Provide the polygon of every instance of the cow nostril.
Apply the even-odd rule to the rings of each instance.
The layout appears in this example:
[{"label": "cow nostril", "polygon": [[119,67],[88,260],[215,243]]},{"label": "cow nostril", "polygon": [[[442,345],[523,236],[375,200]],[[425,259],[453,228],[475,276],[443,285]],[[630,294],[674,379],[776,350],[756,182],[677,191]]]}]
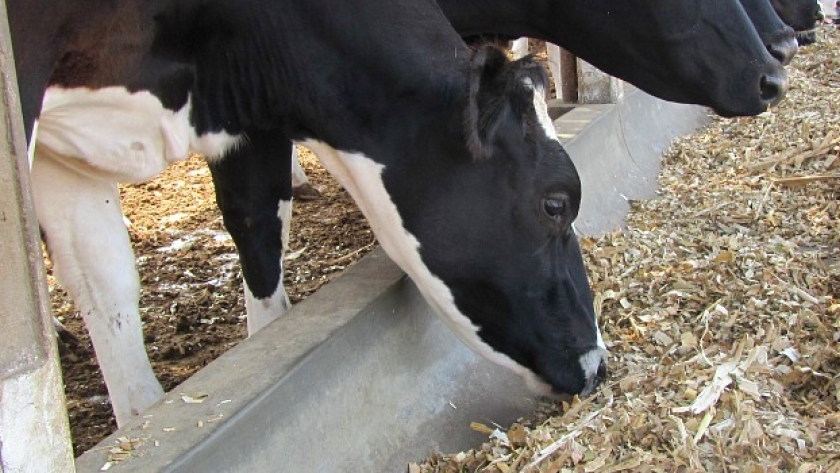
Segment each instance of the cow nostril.
[{"label": "cow nostril", "polygon": [[771,56],[781,63],[783,65],[787,65],[791,62],[794,55],[796,51],[796,48],[788,48],[788,47],[771,44],[767,46],[768,51],[770,52]]},{"label": "cow nostril", "polygon": [[771,56],[781,63],[783,65],[788,65],[792,60],[798,49],[797,41],[792,30],[790,30],[790,34],[788,39],[767,44],[766,47]]},{"label": "cow nostril", "polygon": [[762,101],[766,102],[769,106],[774,105],[780,101],[784,96],[786,88],[785,79],[770,75],[762,75],[760,82],[760,97]]},{"label": "cow nostril", "polygon": [[768,45],[767,44],[767,48],[773,58],[774,58],[784,65],[787,65],[787,60],[786,56],[783,51],[776,47],[772,44]]},{"label": "cow nostril", "polygon": [[582,370],[584,384],[582,388],[578,393],[582,396],[587,396],[593,392],[595,388],[599,385],[606,379],[607,373],[606,359],[607,353],[604,348],[596,348],[588,351],[581,356],[580,360],[580,367]]},{"label": "cow nostril", "polygon": [[605,361],[601,361],[598,368],[596,375],[596,382],[599,383],[603,382],[607,377],[608,372],[607,371],[607,366]]}]

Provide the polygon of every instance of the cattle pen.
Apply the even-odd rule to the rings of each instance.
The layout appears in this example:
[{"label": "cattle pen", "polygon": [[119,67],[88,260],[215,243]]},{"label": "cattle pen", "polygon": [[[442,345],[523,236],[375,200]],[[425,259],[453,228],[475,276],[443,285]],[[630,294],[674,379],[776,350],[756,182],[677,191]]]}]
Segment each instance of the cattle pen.
[{"label": "cattle pen", "polygon": [[[803,211],[814,227],[837,228],[837,175],[839,150],[836,96],[822,109],[783,110],[753,119],[715,120],[706,139],[722,143],[716,148],[668,155],[668,164],[680,169],[688,158],[720,161],[719,176],[708,180],[723,189],[742,172],[751,173],[746,185],[690,208],[678,215],[664,206],[649,222],[632,215],[628,234],[614,231],[628,212],[658,205],[639,202],[656,196],[663,181],[665,195],[694,192],[677,172],[658,182],[661,154],[674,137],[684,135],[709,120],[701,108],[664,103],[628,87],[616,104],[576,106],[554,122],[587,187],[600,190],[586,195],[576,229],[585,235],[608,235],[583,246],[603,261],[634,260],[640,280],[621,279],[627,286],[601,291],[596,304],[609,309],[612,380],[592,398],[572,401],[555,420],[509,425],[539,407],[515,376],[480,359],[463,346],[432,313],[409,280],[379,251],[373,252],[266,329],[236,347],[168,393],[165,401],[76,460],[76,471],[403,471],[413,461],[409,471],[529,471],[558,471],[562,466],[589,471],[638,471],[658,464],[689,471],[764,470],[838,471],[831,430],[838,420],[831,400],[821,415],[797,417],[767,411],[788,396],[800,403],[810,389],[826,399],[836,399],[837,357],[829,342],[837,328],[823,316],[838,315],[838,293],[817,293],[807,286],[838,288],[839,243],[835,240],[795,245],[792,238],[770,240],[775,261],[750,272],[741,263],[758,259],[743,238],[756,238],[749,218],[726,211],[738,190],[750,195],[762,225],[779,227],[788,216],[772,204],[813,188],[814,204]],[[783,291],[774,293],[790,311],[781,326],[769,315],[756,321],[753,333],[733,297],[726,298],[723,282],[692,277],[711,266],[745,277],[767,278]],[[840,87],[838,54],[813,55],[809,48],[792,79],[806,81],[805,73],[835,72],[796,89],[790,99],[802,107],[802,95]],[[789,114],[797,115],[795,138],[761,146],[761,138],[746,136],[748,147],[735,149],[738,128],[770,131]],[[673,239],[680,252],[663,259],[672,267],[662,274],[638,257],[649,250],[631,244],[656,238]],[[700,231],[722,236],[710,245],[677,228],[659,237],[653,232],[671,218],[681,225],[700,222]],[[744,449],[744,464],[708,463],[711,456],[728,457],[719,447],[731,431],[735,447]],[[820,260],[822,274],[777,272],[802,259]],[[641,309],[639,294],[655,290],[672,306]],[[59,427],[54,455],[66,460],[65,435]],[[824,47],[840,45],[836,31],[822,32]],[[796,343],[796,331],[814,333],[801,348]],[[730,330],[741,339],[716,338],[715,329]],[[693,380],[674,375],[700,364]],[[767,456],[767,437],[778,443],[775,456]],[[750,305],[762,304],[762,293],[749,293]],[[673,307],[691,307],[691,314],[673,313]],[[706,301],[706,282],[715,296]],[[626,438],[603,426],[621,428]],[[733,424],[749,428],[732,432]]]}]

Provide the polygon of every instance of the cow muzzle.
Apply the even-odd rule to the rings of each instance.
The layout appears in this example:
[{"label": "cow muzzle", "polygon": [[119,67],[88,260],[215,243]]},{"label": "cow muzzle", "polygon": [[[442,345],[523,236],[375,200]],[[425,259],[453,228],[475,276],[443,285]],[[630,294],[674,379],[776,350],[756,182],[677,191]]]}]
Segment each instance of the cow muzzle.
[{"label": "cow muzzle", "polygon": [[581,368],[584,374],[585,380],[584,389],[580,392],[581,396],[589,396],[607,377],[607,351],[600,347],[591,350],[582,355],[579,360]]}]

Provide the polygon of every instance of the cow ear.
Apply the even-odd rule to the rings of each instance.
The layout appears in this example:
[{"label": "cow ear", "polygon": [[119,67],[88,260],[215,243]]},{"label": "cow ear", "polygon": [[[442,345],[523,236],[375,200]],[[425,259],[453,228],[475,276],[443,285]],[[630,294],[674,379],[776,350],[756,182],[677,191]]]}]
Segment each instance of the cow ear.
[{"label": "cow ear", "polygon": [[509,61],[505,54],[499,48],[489,45],[483,45],[474,50],[470,62],[470,73],[467,105],[465,117],[465,124],[468,149],[475,160],[485,159],[493,154],[493,143],[506,111],[506,78]]}]

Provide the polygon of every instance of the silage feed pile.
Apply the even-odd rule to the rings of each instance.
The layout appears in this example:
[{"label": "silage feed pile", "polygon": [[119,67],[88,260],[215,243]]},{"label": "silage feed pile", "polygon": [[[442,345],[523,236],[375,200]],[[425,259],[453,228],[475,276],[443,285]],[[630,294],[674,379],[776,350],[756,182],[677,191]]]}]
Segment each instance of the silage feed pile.
[{"label": "silage feed pile", "polygon": [[840,33],[835,27],[823,27],[817,44],[802,49],[789,69],[790,90],[782,104],[757,118],[717,119],[708,127],[674,144],[664,157],[659,199],[635,203],[626,229],[584,243],[600,321],[610,352],[610,378],[594,396],[560,406],[550,406],[527,421],[511,426],[473,424],[472,428],[489,433],[487,443],[467,452],[435,455],[424,463],[408,465],[409,472],[558,472],[668,471],[749,472],[790,471],[799,472],[840,471],[840,205]]}]

